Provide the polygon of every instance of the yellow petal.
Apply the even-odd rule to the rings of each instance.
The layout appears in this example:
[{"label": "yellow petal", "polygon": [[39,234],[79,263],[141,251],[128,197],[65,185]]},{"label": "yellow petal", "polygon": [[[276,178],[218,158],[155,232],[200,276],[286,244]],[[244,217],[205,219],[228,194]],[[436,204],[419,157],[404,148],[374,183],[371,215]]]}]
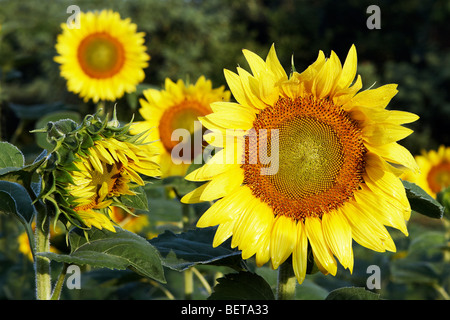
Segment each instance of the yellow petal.
[{"label": "yellow petal", "polygon": [[297,221],[297,239],[292,258],[293,260],[293,269],[296,276],[297,281],[301,284],[304,280],[306,275],[307,264],[308,241],[304,225],[302,221]]},{"label": "yellow petal", "polygon": [[320,264],[326,271],[333,275],[335,275],[337,271],[337,264],[330,249],[329,248],[324,238],[322,228],[322,223],[319,218],[315,217],[307,217],[305,220],[305,228],[308,239],[314,254],[315,259],[317,260],[316,263]]},{"label": "yellow petal", "polygon": [[289,80],[288,79],[286,73],[278,59],[276,53],[274,44],[272,44],[267,57],[266,62],[268,69],[272,71],[272,72],[275,76],[276,82],[285,81]]},{"label": "yellow petal", "polygon": [[338,80],[337,87],[339,89],[348,88],[355,78],[357,69],[357,54],[356,49],[354,45],[352,45],[347,55],[345,62]]},{"label": "yellow petal", "polygon": [[353,269],[353,261],[352,238],[351,228],[346,218],[339,209],[325,213],[322,217],[322,227],[325,241],[332,252],[339,260],[344,267],[350,269],[351,273]]},{"label": "yellow petal", "polygon": [[240,78],[238,75],[229,70],[225,69],[224,71],[224,75],[226,79],[228,85],[233,95],[233,96],[237,102],[245,107],[251,108],[252,107],[247,100]]},{"label": "yellow petal", "polygon": [[292,219],[283,215],[280,215],[275,218],[271,235],[270,248],[270,253],[272,265],[275,270],[290,256],[294,249],[297,239],[297,230],[295,221]]},{"label": "yellow petal", "polygon": [[234,166],[228,171],[214,177],[207,185],[200,196],[200,201],[211,201],[225,196],[229,194],[237,188],[240,187],[244,179],[243,169],[238,166]]},{"label": "yellow petal", "polygon": [[373,145],[370,143],[365,144],[368,150],[380,156],[385,160],[392,163],[401,165],[413,171],[414,172],[418,172],[419,168],[414,158],[408,150],[395,142],[383,145]]},{"label": "yellow petal", "polygon": [[408,128],[393,124],[383,123],[375,123],[377,124],[367,125],[362,128],[363,139],[368,142],[374,145],[381,145],[390,143],[398,141],[403,139],[410,135],[414,131]]},{"label": "yellow petal", "polygon": [[259,75],[267,70],[266,64],[263,59],[256,54],[246,49],[242,50],[242,51],[249,65],[252,72],[255,77],[259,77]]},{"label": "yellow petal", "polygon": [[[353,97],[349,103],[354,106],[359,106],[377,108],[385,108],[393,97],[395,96],[398,91],[397,88],[397,84],[388,84],[375,89],[366,90],[359,93],[354,97]],[[348,109],[345,107],[344,105],[344,109]]]},{"label": "yellow petal", "polygon": [[[213,226],[227,222],[236,219],[244,209],[248,202],[252,200],[253,196],[251,190],[247,187],[244,186],[237,189],[232,193],[225,197],[215,202],[200,218],[197,223],[197,227],[201,228]],[[183,199],[180,201],[184,202]]]}]

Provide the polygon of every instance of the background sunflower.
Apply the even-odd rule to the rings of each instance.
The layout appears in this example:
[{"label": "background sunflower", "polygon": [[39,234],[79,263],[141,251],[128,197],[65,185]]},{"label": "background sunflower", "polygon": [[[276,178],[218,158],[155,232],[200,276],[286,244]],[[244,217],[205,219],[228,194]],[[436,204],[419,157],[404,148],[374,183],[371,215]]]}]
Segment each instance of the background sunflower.
[{"label": "background sunflower", "polygon": [[[202,76],[193,84],[185,84],[183,80],[178,80],[175,84],[171,79],[166,79],[164,89],[160,90],[154,89],[148,89],[143,92],[145,99],[140,99],[141,107],[139,111],[144,120],[133,124],[131,132],[142,132],[150,129],[150,131],[146,141],[153,141],[158,150],[159,157],[162,173],[162,177],[173,176],[184,176],[188,168],[192,163],[194,158],[200,154],[195,154],[194,139],[195,135],[202,136],[202,126],[195,127],[195,122],[198,122],[198,117],[206,115],[211,112],[210,103],[217,101],[228,101],[230,96],[230,92],[225,90],[224,86],[213,88],[212,82]],[[183,129],[188,131],[190,135],[190,142],[183,141],[178,137],[173,137],[173,132],[178,129]],[[184,150],[187,154],[176,153],[174,158],[172,154],[174,147],[181,143],[184,144],[189,143]]]},{"label": "background sunflower", "polygon": [[61,76],[67,80],[68,90],[78,94],[86,101],[92,99],[95,103],[101,100],[114,101],[123,96],[125,92],[130,93],[136,91],[136,85],[144,80],[145,74],[143,69],[149,66],[147,62],[150,58],[146,51],[143,32],[137,32],[137,25],[132,23],[130,19],[121,19],[120,14],[111,10],[104,10],[91,12],[81,12],[79,16],[80,28],[71,28],[65,23],[61,24],[62,32],[57,39],[56,50],[59,55],[54,58],[61,66]]}]

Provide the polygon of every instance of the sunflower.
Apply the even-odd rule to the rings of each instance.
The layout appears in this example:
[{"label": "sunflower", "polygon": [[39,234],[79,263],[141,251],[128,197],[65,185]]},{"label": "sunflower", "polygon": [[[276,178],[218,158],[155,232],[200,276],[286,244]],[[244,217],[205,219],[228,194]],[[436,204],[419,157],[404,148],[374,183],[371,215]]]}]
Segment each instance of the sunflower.
[{"label": "sunflower", "polygon": [[75,162],[76,170],[68,172],[72,178],[73,182],[67,185],[67,191],[74,198],[73,202],[74,204],[73,209],[87,227],[94,226],[99,229],[106,228],[107,230],[114,231],[114,227],[110,219],[106,215],[97,213],[97,209],[104,209],[116,204],[114,199],[123,195],[137,195],[132,189],[133,185],[144,186],[144,182],[138,173],[150,176],[155,176],[159,174],[159,169],[155,161],[152,161],[149,155],[153,154],[153,150],[148,150],[149,145],[138,145],[114,139],[103,139],[94,142],[94,146],[88,149],[88,153],[85,157],[80,155],[79,161]]},{"label": "sunflower", "polygon": [[67,80],[68,90],[81,96],[85,102],[91,99],[96,103],[100,100],[108,100],[113,101],[127,93],[134,92],[138,83],[142,82],[145,76],[143,69],[147,67],[150,58],[146,51],[143,32],[136,32],[137,26],[128,19],[122,20],[119,13],[108,10],[80,13],[80,28],[71,29],[64,22],[61,26],[63,31],[57,38],[56,50],[59,55],[53,59],[60,64],[61,76]]},{"label": "sunflower", "polygon": [[[172,158],[172,152],[179,143],[184,143],[176,140],[172,137],[174,131],[178,129],[186,130],[193,138],[197,131],[201,138],[201,132],[202,126],[196,127],[195,123],[198,117],[211,113],[210,103],[217,101],[228,101],[230,97],[230,92],[225,90],[223,86],[213,89],[211,81],[202,76],[193,84],[186,84],[180,79],[175,83],[167,78],[165,82],[164,90],[148,89],[143,92],[145,99],[140,99],[141,108],[139,110],[144,120],[140,122],[135,122],[132,127],[131,132],[141,132],[153,128],[148,137],[148,141],[154,141],[159,151],[160,157],[159,161],[163,177],[180,175],[184,176],[188,167],[196,155],[195,151],[197,149],[189,144],[185,150],[191,150],[185,154],[175,154],[180,157],[181,161],[175,161]],[[193,142],[194,138],[190,141]]]},{"label": "sunflower", "polygon": [[160,168],[156,162],[155,149],[151,143],[144,142],[146,131],[132,136],[129,132],[131,122],[125,126],[120,126],[114,114],[113,120],[108,121],[108,117],[102,119],[95,115],[87,115],[80,125],[68,119],[48,123],[47,128],[39,130],[47,133],[47,139],[55,145],[54,149],[48,157],[42,168],[43,174],[40,199],[53,203],[55,207],[55,223],[59,218],[65,224],[69,223],[82,228],[89,228],[93,227],[115,231],[114,225],[109,216],[110,208],[116,206],[128,211],[134,204],[134,196],[141,196],[140,203],[144,200],[145,193],[142,188],[146,184],[141,176],[153,177],[160,176]]},{"label": "sunflower", "polygon": [[415,183],[421,187],[422,189],[435,198],[437,194],[445,188],[450,187],[450,147],[446,147],[442,145],[436,150],[422,151],[422,154],[415,157],[417,163],[420,169],[420,173],[414,175],[410,174],[405,176],[404,179]]},{"label": "sunflower", "polygon": [[288,77],[281,65],[272,45],[266,60],[247,50],[242,50],[253,74],[239,67],[237,74],[225,69],[226,80],[237,103],[216,102],[211,105],[214,112],[199,119],[210,131],[203,137],[219,150],[206,164],[186,176],[186,180],[207,182],[181,199],[185,203],[218,200],[204,213],[197,223],[198,227],[218,226],[212,246],[217,246],[232,236],[231,246],[242,250],[242,258],[247,259],[254,255],[258,267],[270,261],[275,270],[291,255],[295,275],[300,284],[305,278],[309,245],[319,269],[325,274],[335,275],[337,271],[337,260],[352,273],[353,259],[352,238],[363,246],[380,252],[397,250],[385,226],[395,227],[408,236],[405,220],[409,219],[411,210],[403,185],[398,177],[405,170],[417,171],[417,165],[408,150],[396,143],[413,132],[400,125],[418,120],[416,114],[400,111],[391,111],[384,109],[397,91],[397,85],[391,84],[360,92],[362,85],[360,76],[356,77],[357,59],[356,49],[352,45],[343,66],[334,51],[327,60],[320,50],[317,60],[302,73],[292,72]]}]

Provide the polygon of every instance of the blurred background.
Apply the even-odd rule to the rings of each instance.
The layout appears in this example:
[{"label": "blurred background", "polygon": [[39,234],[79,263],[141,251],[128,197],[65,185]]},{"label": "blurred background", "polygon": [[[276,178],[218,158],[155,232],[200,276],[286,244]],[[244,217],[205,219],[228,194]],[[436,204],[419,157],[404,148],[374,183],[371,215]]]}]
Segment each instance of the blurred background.
[{"label": "blurred background", "polygon": [[[67,111],[77,120],[96,109],[91,102],[84,103],[78,96],[66,91],[66,81],[60,76],[58,64],[54,62],[56,38],[70,14],[66,12],[68,5],[78,5],[82,11],[108,9],[119,12],[122,18],[130,18],[146,36],[146,46],[151,57],[144,82],[135,93],[126,95],[117,104],[120,117],[127,122],[134,112],[138,120],[139,96],[146,87],[161,87],[165,78],[195,80],[202,75],[212,80],[214,87],[226,85],[223,73],[224,68],[234,70],[239,65],[248,68],[241,51],[245,48],[265,57],[273,42],[282,65],[289,72],[292,55],[297,71],[301,72],[316,59],[319,50],[323,50],[327,57],[333,49],[343,62],[351,45],[355,43],[358,54],[358,73],[362,75],[363,89],[397,82],[399,91],[387,108],[413,112],[420,116],[420,120],[408,126],[415,131],[412,135],[400,142],[414,154],[419,154],[422,149],[435,149],[441,144],[450,145],[450,36],[450,2],[446,0],[403,0],[399,1],[351,0],[340,1],[326,0],[154,0],[25,1],[0,0],[0,140],[12,142],[22,150],[30,161],[41,151],[31,130],[41,127],[55,111]],[[427,230],[433,233],[426,240],[427,246],[441,242],[443,233],[439,222],[428,219],[410,229],[411,238],[400,237],[399,252],[395,255],[378,255],[363,248],[365,265],[357,259],[353,280],[346,271],[344,279],[318,276],[306,282],[298,295],[309,290],[314,294],[305,297],[322,297],[324,293],[343,283],[354,285],[360,275],[362,287],[367,276],[365,267],[372,263],[386,264],[406,250]],[[386,298],[442,298],[442,294],[432,286],[437,282],[443,287],[450,285],[445,269],[421,265],[410,273],[400,266],[393,270],[400,279],[422,278],[432,282],[410,284],[407,280],[394,283],[387,281],[384,287],[395,286],[392,290],[383,291]],[[0,298],[29,298],[30,294],[25,285],[28,274],[22,270],[27,263],[3,253],[0,271]],[[366,22],[373,14],[366,11],[371,4],[380,7],[380,29],[369,29]],[[413,259],[426,255],[428,259],[441,259],[437,252],[417,251]],[[8,274],[23,280],[20,288],[10,282]],[[272,272],[261,269],[267,279],[273,276]],[[119,291],[111,291],[111,297],[120,297]],[[425,286],[420,291],[410,290],[416,286]],[[2,228],[3,249],[6,228]],[[8,229],[10,234],[17,234],[18,230]],[[28,288],[32,294],[33,284],[32,279]],[[92,293],[93,297],[102,297],[100,293]],[[389,280],[392,274],[383,274]],[[424,249],[416,245],[415,249]]]}]

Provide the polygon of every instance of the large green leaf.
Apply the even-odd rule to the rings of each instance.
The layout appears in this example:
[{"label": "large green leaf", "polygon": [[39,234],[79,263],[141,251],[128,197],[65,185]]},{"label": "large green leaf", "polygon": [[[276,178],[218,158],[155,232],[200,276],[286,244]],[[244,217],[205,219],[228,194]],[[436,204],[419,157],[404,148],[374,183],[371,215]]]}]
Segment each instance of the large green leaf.
[{"label": "large green leaf", "polygon": [[402,181],[405,188],[407,197],[410,203],[412,210],[432,218],[441,219],[444,213],[444,207],[437,201],[428,194],[425,191],[415,184],[407,181]]},{"label": "large green leaf", "polygon": [[380,300],[379,294],[374,293],[365,289],[361,287],[345,287],[341,288],[331,291],[325,300]]},{"label": "large green leaf", "polygon": [[241,252],[230,248],[229,241],[215,248],[212,245],[213,240],[216,229],[214,226],[209,228],[201,228],[188,231],[180,234],[176,234],[170,231],[166,231],[156,238],[149,240],[152,245],[157,248],[163,257],[164,265],[172,269],[179,271],[185,270],[197,264],[212,264],[232,267],[237,270],[241,270],[245,267],[241,257]]},{"label": "large green leaf", "polygon": [[18,148],[11,144],[7,142],[0,142],[0,175],[5,173],[9,171],[13,168],[20,168],[24,166],[24,157],[22,153]]},{"label": "large green leaf", "polygon": [[115,232],[93,228],[85,233],[78,228],[69,233],[69,239],[71,250],[71,254],[59,254],[48,252],[39,254],[53,260],[70,264],[85,265],[89,265],[93,267],[98,267],[122,270],[128,268],[143,276],[165,283],[165,278],[160,256],[155,248],[143,238],[129,231],[117,228]]},{"label": "large green leaf", "polygon": [[0,212],[17,216],[21,222],[25,223],[29,223],[34,215],[35,210],[31,200],[30,196],[24,187],[17,183],[6,181],[0,181]]},{"label": "large green leaf", "polygon": [[211,300],[275,300],[274,295],[270,286],[261,276],[250,272],[240,271],[242,272],[227,274],[225,277],[217,279],[218,284],[214,287],[214,291],[208,299]]}]

